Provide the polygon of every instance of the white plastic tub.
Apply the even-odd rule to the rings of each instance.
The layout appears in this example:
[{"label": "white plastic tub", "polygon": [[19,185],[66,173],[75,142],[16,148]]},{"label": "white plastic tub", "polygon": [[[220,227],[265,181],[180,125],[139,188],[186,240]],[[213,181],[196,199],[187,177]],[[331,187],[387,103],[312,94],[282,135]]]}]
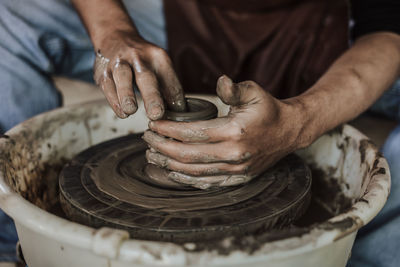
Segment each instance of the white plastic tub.
[{"label": "white plastic tub", "polygon": [[[267,243],[250,255],[241,251],[233,251],[228,255],[220,255],[215,251],[191,252],[180,246],[168,243],[144,241],[130,239],[126,232],[107,228],[95,229],[69,221],[46,211],[57,202],[57,169],[67,160],[86,148],[102,141],[134,132],[141,132],[147,128],[147,122],[142,105],[136,114],[125,120],[117,119],[105,102],[93,102],[87,104],[58,109],[35,117],[17,126],[8,132],[6,137],[0,137],[0,207],[15,220],[24,256],[28,265],[34,267],[143,266],[180,266],[184,265],[199,266],[298,266],[317,266],[334,267],[345,266],[358,229],[370,221],[382,208],[389,194],[390,176],[387,162],[365,136],[355,129],[347,125],[322,137],[307,149],[298,153],[314,168],[322,170],[325,175],[313,178],[325,182],[336,181],[343,194],[355,201],[351,209],[309,229],[306,233]],[[214,97],[207,97],[218,105],[222,113],[226,112],[226,107]]]}]

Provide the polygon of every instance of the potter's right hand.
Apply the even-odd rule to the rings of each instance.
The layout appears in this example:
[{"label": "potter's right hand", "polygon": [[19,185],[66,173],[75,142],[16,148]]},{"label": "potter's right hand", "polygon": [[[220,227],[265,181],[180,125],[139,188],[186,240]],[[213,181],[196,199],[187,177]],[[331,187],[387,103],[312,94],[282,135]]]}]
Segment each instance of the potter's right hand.
[{"label": "potter's right hand", "polygon": [[96,58],[94,66],[94,80],[102,89],[110,105],[119,118],[125,118],[137,111],[137,103],[133,88],[135,82],[142,96],[148,118],[152,120],[160,119],[163,116],[165,108],[163,98],[169,110],[180,111],[184,111],[185,107],[184,94],[180,83],[173,69],[170,58],[164,50],[146,41],[142,38],[134,31],[126,31],[118,30],[109,35],[101,41],[96,54]]}]

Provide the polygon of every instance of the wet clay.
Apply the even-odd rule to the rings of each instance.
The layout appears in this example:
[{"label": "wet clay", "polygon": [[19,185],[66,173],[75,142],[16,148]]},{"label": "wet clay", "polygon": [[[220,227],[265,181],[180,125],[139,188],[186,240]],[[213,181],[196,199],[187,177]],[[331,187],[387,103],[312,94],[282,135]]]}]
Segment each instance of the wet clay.
[{"label": "wet clay", "polygon": [[180,183],[178,183],[168,178],[170,171],[164,168],[160,168],[159,166],[149,163],[144,166],[144,172],[147,176],[148,179],[152,181],[152,183],[158,186],[168,188],[173,188],[177,189],[182,188],[188,187]]},{"label": "wet clay", "polygon": [[[82,152],[66,165],[59,176],[60,194],[60,203],[67,217],[78,222],[95,227],[108,226],[128,230],[133,237],[140,239],[163,241],[172,241],[177,243],[194,242],[203,242],[233,236],[241,236],[261,231],[281,228],[291,224],[304,213],[310,202],[311,172],[304,162],[298,157],[294,155],[287,156],[270,169],[262,173],[259,177],[239,186],[221,187],[211,188],[207,190],[200,190],[181,184],[169,179],[169,171],[147,162],[145,156],[147,145],[141,138],[141,134],[134,134],[101,143]],[[179,113],[170,111],[165,113],[166,119],[178,121],[192,121],[216,118],[218,110],[212,103],[198,99],[187,99],[188,111]]]},{"label": "wet clay", "polygon": [[[344,197],[341,188],[329,188],[329,182],[325,184],[324,180],[329,181],[329,173],[312,165],[310,166],[313,176],[313,184],[311,188],[311,199],[310,204],[304,214],[298,218],[294,220],[291,224],[284,226],[280,229],[276,229],[265,231],[262,229],[250,234],[231,235],[222,239],[218,238],[212,241],[199,241],[191,240],[189,245],[181,244],[187,251],[214,251],[222,255],[228,255],[232,252],[238,250],[251,254],[255,252],[266,243],[287,238],[298,237],[307,234],[316,229],[331,229],[334,225],[327,222],[327,220],[349,209],[348,204],[353,200]],[[65,213],[59,202],[48,211],[64,218],[70,218]],[[319,198],[328,192],[334,198]],[[347,225],[357,223],[354,221],[350,221],[346,220],[343,224]],[[340,204],[339,210],[336,199],[346,199]],[[321,189],[317,184],[322,185]],[[314,184],[315,180],[318,183]]]},{"label": "wet clay", "polygon": [[[359,222],[350,218],[332,223],[327,221],[331,218],[350,209],[351,205],[354,201],[346,197],[339,186],[331,186],[338,183],[332,182],[333,178],[327,179],[330,174],[312,165],[310,167],[313,177],[313,181],[311,191],[311,200],[309,205],[304,214],[295,220],[291,224],[279,229],[273,229],[266,231],[262,229],[251,234],[242,236],[232,236],[213,242],[198,242],[190,243],[189,246],[183,246],[186,250],[191,252],[214,251],[221,255],[228,255],[234,251],[238,251],[245,252],[251,255],[259,250],[266,243],[284,239],[302,236],[316,230],[330,230],[340,228],[346,229],[352,227]],[[330,197],[320,197],[327,195]]]},{"label": "wet clay", "polygon": [[290,224],[304,213],[310,201],[311,174],[308,168],[298,156],[290,155],[282,160],[272,168],[246,184],[239,186],[201,190],[190,188],[177,188],[172,184],[168,187],[155,182],[144,171],[147,165],[144,153],[147,147],[140,135],[137,134],[111,140],[92,147],[75,157],[60,173],[60,202],[68,218],[93,227],[108,226],[128,230],[135,238],[148,240],[169,241],[180,243],[219,239],[229,236],[240,236],[262,230],[278,229]]},{"label": "wet clay", "polygon": [[187,110],[184,112],[179,112],[168,110],[167,109],[163,118],[174,121],[187,122],[191,121],[206,120],[216,118],[218,114],[218,110],[216,106],[212,103],[208,101],[202,99],[192,98],[186,98],[186,104]]},{"label": "wet clay", "polygon": [[[251,254],[255,252],[267,242],[271,242],[287,238],[295,237],[299,237],[310,232],[313,229],[318,228],[319,224],[321,227],[328,226],[324,222],[338,214],[331,213],[330,202],[322,204],[320,200],[315,197],[316,191],[322,195],[325,191],[318,190],[318,188],[313,186],[311,189],[311,202],[305,213],[297,219],[292,224],[280,229],[276,229],[264,232],[260,230],[254,233],[247,235],[235,236],[227,237],[222,240],[218,239],[211,242],[192,241],[188,244],[182,244],[184,249],[191,252],[210,251],[215,251],[221,255],[228,255],[232,252],[238,250]],[[59,202],[48,211],[60,217],[68,219],[68,217],[64,212]],[[318,173],[326,175],[324,172],[319,169],[314,169],[311,167],[312,172],[317,171]],[[347,207],[341,207],[340,212],[346,211]],[[341,194],[341,192],[333,190],[334,193]],[[314,180],[322,177],[315,177]],[[348,223],[356,223],[345,221]],[[347,201],[351,201],[349,198]]]},{"label": "wet clay", "polygon": [[[201,120],[208,120],[216,118],[218,114],[218,110],[216,106],[212,103],[208,101],[202,99],[192,98],[185,98],[186,104],[186,108],[185,112],[179,112],[170,110],[166,110],[164,115],[164,119],[181,122],[191,122]],[[171,171],[159,167],[154,164],[149,163],[148,165],[144,167],[144,171],[148,179],[152,180],[152,182],[160,186],[176,188],[188,188],[184,184],[176,182],[168,178]]]}]

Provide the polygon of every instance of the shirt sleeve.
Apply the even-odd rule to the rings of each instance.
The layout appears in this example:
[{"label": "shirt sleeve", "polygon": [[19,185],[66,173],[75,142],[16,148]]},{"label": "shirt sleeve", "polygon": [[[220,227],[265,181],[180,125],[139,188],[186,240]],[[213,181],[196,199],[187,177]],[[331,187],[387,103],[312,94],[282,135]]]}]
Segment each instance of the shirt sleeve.
[{"label": "shirt sleeve", "polygon": [[352,19],[354,24],[351,30],[351,34],[353,39],[357,39],[359,37],[373,32],[384,31],[388,31],[400,34],[400,0],[350,0],[351,11]]}]

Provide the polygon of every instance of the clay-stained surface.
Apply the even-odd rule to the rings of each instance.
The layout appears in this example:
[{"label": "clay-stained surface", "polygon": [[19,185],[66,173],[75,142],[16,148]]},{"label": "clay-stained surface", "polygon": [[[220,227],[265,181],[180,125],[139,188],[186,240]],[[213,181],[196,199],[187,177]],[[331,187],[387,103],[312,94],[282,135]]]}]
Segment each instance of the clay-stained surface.
[{"label": "clay-stained surface", "polygon": [[[135,132],[134,128],[144,128],[148,125],[146,120],[134,127],[118,127],[121,123],[114,114],[105,112],[107,108],[104,104],[93,105],[89,108],[84,107],[75,107],[74,112],[64,113],[59,110],[47,113],[42,116],[33,118],[7,132],[0,139],[5,141],[0,152],[0,169],[9,185],[26,199],[36,205],[44,209],[49,209],[58,202],[58,174],[65,163],[69,161],[76,152],[99,142],[106,136],[118,136]],[[107,114],[99,117],[99,113]],[[127,121],[134,120],[134,116]],[[58,116],[53,115],[58,112]]]},{"label": "clay-stained surface", "polygon": [[175,189],[155,185],[144,172],[145,161],[144,152],[147,147],[140,134],[114,139],[89,148],[81,153],[65,166],[60,175],[60,198],[68,218],[90,226],[109,226],[128,230],[133,238],[181,243],[191,241],[218,241],[224,237],[250,235],[256,232],[262,232],[285,227],[301,216],[307,208],[310,197],[311,177],[309,169],[298,156],[290,155],[283,159],[272,168],[247,184],[233,187],[213,188],[206,190],[193,189],[192,187]]},{"label": "clay-stained surface", "polygon": [[[336,241],[343,240],[372,219],[383,206],[389,193],[390,183],[389,169],[386,161],[378,152],[375,146],[369,142],[367,138],[352,127],[346,125],[322,137],[308,148],[298,153],[313,169],[320,173],[318,180],[322,186],[317,186],[317,190],[323,186],[327,187],[334,180],[341,193],[333,196],[334,202],[330,209],[335,216],[311,226],[297,225],[300,231],[295,228],[285,233],[271,233],[270,239],[264,237],[267,242],[254,247],[253,251],[240,252],[243,257],[250,254],[254,257],[258,255],[280,257],[284,254],[297,255],[331,245]],[[28,121],[10,131],[0,138],[0,177],[5,178],[5,184],[0,183],[0,190],[3,194],[0,203],[7,205],[5,198],[11,198],[12,190],[19,192],[29,201],[43,208],[47,208],[57,201],[56,187],[57,167],[91,145],[132,132],[141,132],[147,128],[147,122],[142,114],[125,120],[117,120],[105,103],[97,103],[54,111]],[[182,262],[189,264],[199,263],[202,258],[208,263],[217,261],[234,262],[239,248],[244,245],[234,246],[235,242],[223,240],[221,244],[232,257],[221,254],[216,247],[199,249],[199,245],[188,244],[183,247],[170,244],[156,243],[133,240],[126,240],[120,247],[120,258],[130,262],[148,262],[164,262],[166,255],[183,257]],[[74,229],[68,234],[69,238],[65,243],[82,248],[92,241],[76,242],[83,236],[74,234],[78,228],[83,232],[88,231],[82,226],[72,224]],[[45,225],[43,218],[69,230],[70,223],[64,220],[54,221],[50,215],[43,211],[38,218],[38,223]],[[350,198],[352,206],[345,210],[341,205],[343,197]],[[314,202],[327,205],[322,197],[315,194]],[[147,261],[138,255],[149,255]],[[45,226],[40,231],[53,231]],[[134,247],[136,254],[129,254]],[[160,259],[150,255],[162,255]],[[253,240],[246,240],[246,246]],[[19,224],[26,224],[21,219]],[[49,190],[45,190],[44,183]],[[10,210],[10,207],[1,207]],[[58,235],[51,237],[57,239]],[[183,253],[185,251],[198,251]],[[84,248],[90,250],[90,246]]]},{"label": "clay-stained surface", "polygon": [[166,119],[176,121],[188,121],[207,120],[212,119],[217,117],[218,111],[217,107],[213,103],[201,99],[191,98],[186,98],[187,108],[186,112],[177,112],[166,110],[164,117]]}]

